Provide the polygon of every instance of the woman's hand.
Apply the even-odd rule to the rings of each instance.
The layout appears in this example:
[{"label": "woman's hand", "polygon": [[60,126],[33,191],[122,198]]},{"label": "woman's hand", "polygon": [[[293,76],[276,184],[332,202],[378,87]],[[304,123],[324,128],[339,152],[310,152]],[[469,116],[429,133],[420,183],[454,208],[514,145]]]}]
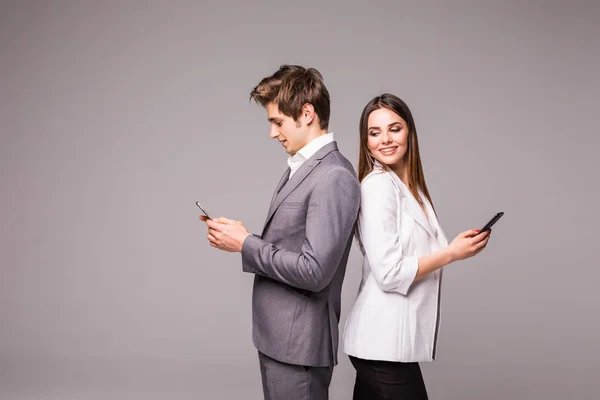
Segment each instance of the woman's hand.
[{"label": "woman's hand", "polygon": [[478,230],[468,230],[461,233],[449,244],[448,249],[451,255],[453,261],[462,260],[475,256],[485,248],[491,236],[491,229],[480,234]]}]

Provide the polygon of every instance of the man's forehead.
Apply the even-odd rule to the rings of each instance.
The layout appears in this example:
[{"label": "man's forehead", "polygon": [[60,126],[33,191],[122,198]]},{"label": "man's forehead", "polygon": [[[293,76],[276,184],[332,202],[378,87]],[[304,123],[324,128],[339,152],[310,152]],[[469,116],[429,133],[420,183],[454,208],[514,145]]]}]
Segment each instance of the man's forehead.
[{"label": "man's forehead", "polygon": [[277,104],[271,102],[266,105],[266,108],[268,119],[279,118],[281,118],[285,116],[280,112]]}]

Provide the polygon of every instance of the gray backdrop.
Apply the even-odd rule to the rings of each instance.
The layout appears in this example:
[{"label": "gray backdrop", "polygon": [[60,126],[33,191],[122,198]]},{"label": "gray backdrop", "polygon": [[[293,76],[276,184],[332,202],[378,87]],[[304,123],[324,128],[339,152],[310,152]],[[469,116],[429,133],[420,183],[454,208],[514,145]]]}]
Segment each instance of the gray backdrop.
[{"label": "gray backdrop", "polygon": [[[260,399],[262,395],[256,353],[251,342],[251,276],[241,272],[239,254],[222,253],[209,247],[194,201],[200,200],[211,213],[242,220],[251,231],[260,232],[275,185],[286,167],[286,156],[280,145],[269,138],[265,111],[247,100],[253,85],[285,62],[318,67],[332,95],[331,131],[335,133],[342,152],[357,166],[359,114],[370,98],[386,90],[408,102],[416,118],[427,181],[442,224],[451,240],[461,230],[479,227],[498,211],[505,212],[486,251],[476,258],[446,268],[438,361],[422,366],[431,399],[591,399],[600,396],[598,305],[598,139],[600,4],[593,1],[492,1],[336,2],[52,1],[2,1],[0,8],[0,399]],[[350,399],[355,372],[342,352],[341,364],[335,369],[330,398]],[[359,284],[361,259],[354,247],[343,290],[343,324]]]}]

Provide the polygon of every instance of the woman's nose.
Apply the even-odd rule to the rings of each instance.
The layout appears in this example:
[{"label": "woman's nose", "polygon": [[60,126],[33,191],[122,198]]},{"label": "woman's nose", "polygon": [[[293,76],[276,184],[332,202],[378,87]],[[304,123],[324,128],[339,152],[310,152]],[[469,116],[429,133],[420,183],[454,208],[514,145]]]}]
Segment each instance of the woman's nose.
[{"label": "woman's nose", "polygon": [[383,143],[387,143],[391,142],[391,135],[387,132],[383,132],[382,135],[382,139]]}]

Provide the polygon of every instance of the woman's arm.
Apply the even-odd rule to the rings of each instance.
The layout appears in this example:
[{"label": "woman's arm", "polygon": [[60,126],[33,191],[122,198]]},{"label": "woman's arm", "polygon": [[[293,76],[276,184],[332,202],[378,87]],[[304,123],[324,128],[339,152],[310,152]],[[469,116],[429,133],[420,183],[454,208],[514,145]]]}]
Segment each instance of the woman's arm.
[{"label": "woman's arm", "polygon": [[418,259],[418,269],[415,280],[420,279],[429,274],[455,261],[465,259],[474,256],[484,249],[490,239],[491,230],[479,234],[479,230],[469,230],[459,234],[450,245],[440,250],[429,255],[423,256]]},{"label": "woman's arm", "polygon": [[361,188],[361,206],[358,221],[358,227],[361,243],[370,265],[372,274],[380,289],[387,292],[394,292],[406,295],[416,276],[418,269],[418,256],[405,256],[399,228],[403,221],[397,222],[403,216],[398,214],[399,205],[397,189],[387,174],[375,174],[362,181]]}]

